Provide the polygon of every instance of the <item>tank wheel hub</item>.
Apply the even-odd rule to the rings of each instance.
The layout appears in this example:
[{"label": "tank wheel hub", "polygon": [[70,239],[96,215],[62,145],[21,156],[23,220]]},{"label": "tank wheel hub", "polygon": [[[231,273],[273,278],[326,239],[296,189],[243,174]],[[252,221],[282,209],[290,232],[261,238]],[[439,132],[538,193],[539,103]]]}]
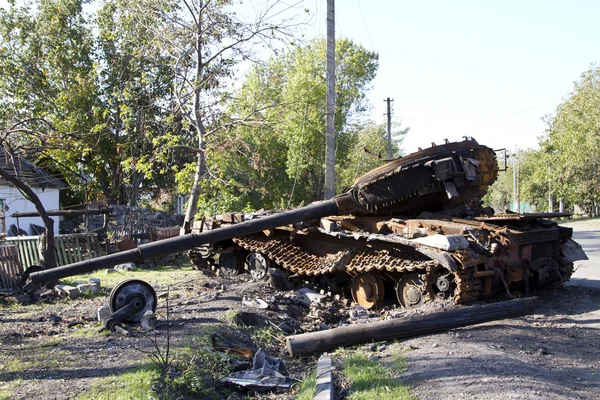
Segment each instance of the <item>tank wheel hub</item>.
[{"label": "tank wheel hub", "polygon": [[425,288],[429,296],[429,298],[434,299],[438,298],[443,299],[449,298],[453,294],[456,284],[453,274],[448,271],[445,267],[438,266],[437,268],[428,269],[425,278],[426,283]]},{"label": "tank wheel hub", "polygon": [[448,290],[450,287],[450,282],[447,275],[442,276],[438,277],[436,285],[439,290],[444,292]]},{"label": "tank wheel hub", "polygon": [[236,276],[242,272],[244,268],[244,258],[242,252],[238,250],[233,251],[228,253],[224,253],[220,254],[219,259],[219,272],[223,275],[227,277],[231,277]]},{"label": "tank wheel hub", "polygon": [[248,261],[248,269],[252,277],[256,280],[261,280],[265,278],[271,265],[271,262],[269,258],[262,254],[257,252],[254,252],[249,256]]},{"label": "tank wheel hub", "polygon": [[399,302],[403,308],[412,308],[417,307],[423,304],[425,299],[424,283],[420,276],[414,272],[403,277],[396,285],[396,294]]},{"label": "tank wheel hub", "polygon": [[145,312],[150,310],[155,312],[157,307],[157,296],[152,286],[146,282],[138,279],[129,279],[121,282],[114,287],[109,297],[109,308],[112,314],[134,301],[136,302],[136,309],[139,310],[122,321],[124,322],[136,323],[140,321]]},{"label": "tank wheel hub", "polygon": [[352,283],[352,296],[355,302],[366,309],[369,309],[374,307],[378,307],[382,304],[384,297],[384,286],[383,281],[380,276],[372,273],[362,273],[353,278]]}]

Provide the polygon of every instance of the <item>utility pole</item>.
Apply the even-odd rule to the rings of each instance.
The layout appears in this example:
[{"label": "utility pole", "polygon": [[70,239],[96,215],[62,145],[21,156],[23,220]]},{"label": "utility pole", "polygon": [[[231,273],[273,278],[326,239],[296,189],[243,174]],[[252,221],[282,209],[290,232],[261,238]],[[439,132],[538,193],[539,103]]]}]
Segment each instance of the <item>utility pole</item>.
[{"label": "utility pole", "polygon": [[334,23],[335,7],[335,0],[327,0],[327,34],[326,73],[326,83],[327,87],[326,94],[326,143],[325,166],[325,183],[324,194],[325,200],[332,198],[335,193],[335,187],[334,183],[335,177],[335,129],[334,122],[336,101],[335,84],[335,27]]},{"label": "utility pole", "polygon": [[516,211],[517,209],[517,183],[516,162],[516,154],[513,154],[512,158],[513,186],[513,204],[512,211]]},{"label": "utility pole", "polygon": [[388,160],[392,159],[391,133],[391,103],[393,99],[388,98],[384,100],[387,104],[387,154],[387,158]]}]

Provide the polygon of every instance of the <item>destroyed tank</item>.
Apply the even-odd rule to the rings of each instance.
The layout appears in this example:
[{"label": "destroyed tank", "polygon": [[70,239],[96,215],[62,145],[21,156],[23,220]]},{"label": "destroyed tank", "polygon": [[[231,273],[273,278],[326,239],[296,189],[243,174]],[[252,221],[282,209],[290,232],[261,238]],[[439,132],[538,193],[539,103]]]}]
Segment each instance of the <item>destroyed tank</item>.
[{"label": "destroyed tank", "polygon": [[196,221],[191,234],[142,245],[134,249],[31,274],[29,287],[125,262],[143,260],[188,250],[195,264],[208,267],[217,259],[217,267],[223,275],[236,275],[247,269],[257,280],[265,277],[271,267],[287,271],[291,278],[309,279],[334,292],[349,292],[356,302],[367,308],[379,307],[390,292],[404,308],[417,307],[428,299],[445,298],[461,303],[502,292],[510,296],[512,290],[541,286],[567,280],[571,274],[574,261],[586,258],[580,246],[571,239],[572,231],[547,219],[569,214],[493,214],[492,210],[481,207],[481,198],[497,177],[498,167],[494,151],[469,137],[460,142],[445,143],[390,161],[360,177],[343,193],[331,199],[280,213],[267,211],[245,214],[224,214]]},{"label": "destroyed tank", "polygon": [[[247,270],[257,279],[265,278],[270,268],[278,268],[288,272],[293,278],[308,280],[330,292],[349,295],[364,308],[380,307],[386,297],[393,297],[405,308],[418,307],[426,301],[441,298],[463,303],[502,292],[510,297],[513,290],[527,291],[531,288],[568,280],[573,270],[573,261],[586,258],[580,247],[571,240],[572,230],[559,226],[547,218],[569,216],[561,213],[527,214],[510,213],[494,214],[492,209],[481,207],[480,199],[497,177],[498,170],[495,152],[471,139],[435,146],[387,163],[357,179],[353,186],[336,199],[345,202],[339,209],[349,212],[270,228],[261,232],[212,243],[189,252],[196,266],[216,268],[222,275],[233,276]],[[267,211],[252,213],[227,213],[203,219],[194,223],[194,232],[209,232],[248,221],[259,220],[274,214]]]}]

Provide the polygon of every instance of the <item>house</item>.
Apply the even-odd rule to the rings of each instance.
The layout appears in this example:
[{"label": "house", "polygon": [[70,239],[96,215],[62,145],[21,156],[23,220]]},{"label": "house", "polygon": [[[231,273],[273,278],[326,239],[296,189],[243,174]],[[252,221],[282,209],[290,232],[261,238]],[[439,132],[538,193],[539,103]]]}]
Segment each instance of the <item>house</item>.
[{"label": "house", "polygon": [[[24,231],[29,235],[37,235],[32,225],[43,226],[42,217],[13,218],[11,215],[17,212],[37,212],[34,204],[25,198],[16,187],[0,177],[0,215],[5,217],[0,219],[0,233],[8,233],[8,237],[15,235],[10,233],[12,225]],[[59,209],[59,191],[66,188],[66,184],[56,177],[22,157],[18,157],[18,166],[20,178],[28,184],[40,199],[46,210],[54,210]],[[15,172],[11,158],[5,150],[0,149],[0,168],[14,176]],[[58,218],[54,217],[54,233],[58,234],[59,223]]]}]

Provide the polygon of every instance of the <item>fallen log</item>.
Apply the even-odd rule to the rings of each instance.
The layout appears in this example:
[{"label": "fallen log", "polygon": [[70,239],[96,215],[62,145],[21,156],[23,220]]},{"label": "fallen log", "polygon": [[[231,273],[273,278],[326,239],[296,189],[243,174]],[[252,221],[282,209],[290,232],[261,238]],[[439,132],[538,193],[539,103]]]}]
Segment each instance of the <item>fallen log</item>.
[{"label": "fallen log", "polygon": [[537,303],[537,298],[533,297],[500,302],[491,304],[460,308],[429,314],[356,325],[347,326],[321,331],[289,336],[286,340],[286,347],[289,354],[302,356],[329,351],[339,348],[370,342],[374,342],[413,337],[481,323],[491,321],[517,317],[532,313]]}]

